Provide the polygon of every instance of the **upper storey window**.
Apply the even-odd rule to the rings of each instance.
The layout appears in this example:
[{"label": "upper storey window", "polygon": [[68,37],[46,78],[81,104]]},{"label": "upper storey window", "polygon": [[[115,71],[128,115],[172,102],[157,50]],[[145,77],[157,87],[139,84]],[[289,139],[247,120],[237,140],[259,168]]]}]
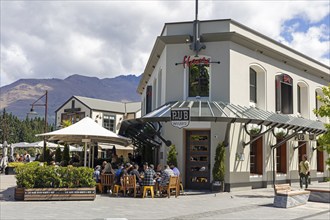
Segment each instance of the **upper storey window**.
[{"label": "upper storey window", "polygon": [[250,102],[257,103],[257,74],[255,70],[251,68],[250,69]]},{"label": "upper storey window", "polygon": [[293,114],[293,92],[292,79],[289,75],[283,74],[276,76],[276,111],[279,112],[283,114]]},{"label": "upper storey window", "polygon": [[194,65],[190,66],[189,71],[189,97],[194,97],[198,96],[203,97],[208,97],[209,95],[209,65],[200,64],[198,65]]},{"label": "upper storey window", "polygon": [[190,56],[185,56],[184,61],[184,67],[187,65],[189,68],[189,88],[188,86],[189,92],[189,97],[194,97],[198,96],[203,97],[208,97],[209,95],[210,67],[210,60],[204,57],[202,58],[193,58],[192,60]]}]

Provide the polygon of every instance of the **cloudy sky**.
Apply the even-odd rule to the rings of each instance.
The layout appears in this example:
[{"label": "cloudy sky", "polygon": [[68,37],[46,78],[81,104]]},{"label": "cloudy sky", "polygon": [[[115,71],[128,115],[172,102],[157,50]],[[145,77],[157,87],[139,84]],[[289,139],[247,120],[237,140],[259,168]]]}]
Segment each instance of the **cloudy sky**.
[{"label": "cloudy sky", "polygon": [[[165,22],[189,21],[194,20],[195,0],[158,0],[130,1],[120,0],[116,1],[110,0],[96,1],[80,0],[62,1],[58,0],[38,1],[23,1],[1,0],[1,86],[9,84],[21,78],[58,78],[63,79],[72,74],[78,74],[103,78],[109,78],[119,75],[140,75],[143,71],[156,38],[160,33]],[[199,0],[199,20],[220,19],[231,18],[274,39],[283,43],[325,64],[330,65],[330,5],[328,0],[300,1],[296,0],[286,1],[282,0],[272,1],[261,0],[263,1]]]}]

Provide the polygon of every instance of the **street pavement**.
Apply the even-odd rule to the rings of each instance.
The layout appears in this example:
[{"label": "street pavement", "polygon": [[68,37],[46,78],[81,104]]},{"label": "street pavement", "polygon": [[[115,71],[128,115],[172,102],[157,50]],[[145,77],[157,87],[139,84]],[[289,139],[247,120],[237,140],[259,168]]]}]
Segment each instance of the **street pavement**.
[{"label": "street pavement", "polygon": [[[96,219],[112,220],[153,219],[175,220],[184,219],[290,219],[330,219],[330,203],[323,203],[309,202],[305,205],[295,207],[287,209],[273,207],[274,192],[272,188],[257,189],[241,191],[216,193],[200,192],[187,192],[177,198],[173,196],[170,198],[147,198],[117,197],[110,196],[109,194],[97,195],[95,201],[50,201],[32,202],[16,201],[13,199],[16,182],[14,175],[0,175],[0,220],[13,219]],[[313,183],[310,188],[318,187],[323,188],[330,188],[329,183]],[[298,189],[298,184],[292,187]]]}]

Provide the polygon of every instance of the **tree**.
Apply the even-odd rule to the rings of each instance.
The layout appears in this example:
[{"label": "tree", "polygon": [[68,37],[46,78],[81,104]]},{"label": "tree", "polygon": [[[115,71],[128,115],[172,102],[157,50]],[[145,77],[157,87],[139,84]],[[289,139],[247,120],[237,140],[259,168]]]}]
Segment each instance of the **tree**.
[{"label": "tree", "polygon": [[59,145],[56,149],[55,156],[55,162],[61,162],[62,158],[62,153],[60,148]]},{"label": "tree", "polygon": [[[330,117],[330,84],[326,87],[322,87],[323,97],[319,96],[317,96],[317,99],[322,103],[321,107],[318,108],[320,109],[314,109],[314,113],[322,117]],[[319,136],[318,143],[321,145],[319,146],[323,146],[323,149],[327,151],[328,154],[330,154],[330,124],[325,124],[326,129],[327,129],[326,133],[323,134]],[[330,158],[328,158],[326,162],[328,165],[330,171]]]},{"label": "tree", "polygon": [[67,144],[65,144],[63,152],[62,159],[63,160],[65,165],[66,165],[68,164],[70,160],[69,149],[69,145]]},{"label": "tree", "polygon": [[71,126],[72,124],[71,120],[63,120],[61,123],[61,124],[63,128]]},{"label": "tree", "polygon": [[214,181],[218,181],[222,182],[224,181],[225,173],[225,146],[224,142],[220,143],[220,141],[216,149],[215,160],[215,161],[212,172]]},{"label": "tree", "polygon": [[171,145],[169,148],[169,150],[167,158],[167,164],[174,164],[172,165],[177,166],[177,153],[175,145]]}]

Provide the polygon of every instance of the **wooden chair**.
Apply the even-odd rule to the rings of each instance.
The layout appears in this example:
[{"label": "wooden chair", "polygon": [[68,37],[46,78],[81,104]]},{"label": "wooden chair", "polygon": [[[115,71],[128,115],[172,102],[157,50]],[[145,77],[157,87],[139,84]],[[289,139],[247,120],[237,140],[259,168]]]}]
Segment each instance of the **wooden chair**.
[{"label": "wooden chair", "polygon": [[167,192],[168,198],[170,198],[171,192],[171,190],[174,190],[175,192],[175,196],[176,198],[179,194],[179,177],[177,176],[170,176],[169,184],[166,186],[160,186],[160,191],[166,190]]},{"label": "wooden chair", "polygon": [[101,182],[100,183],[101,187],[100,187],[103,191],[103,187],[106,187],[107,191],[108,189],[112,190],[114,182],[114,179],[115,175],[113,174],[101,174],[100,177]]},{"label": "wooden chair", "polygon": [[180,175],[179,177],[179,182],[178,180],[179,188],[179,192],[180,190],[182,194],[184,194],[184,190],[182,182],[182,179]]},{"label": "wooden chair", "polygon": [[135,198],[136,196],[137,187],[136,182],[136,176],[134,175],[127,175],[123,176],[122,184],[123,186],[124,196],[126,196],[126,191],[129,190],[133,189],[134,195]]}]

